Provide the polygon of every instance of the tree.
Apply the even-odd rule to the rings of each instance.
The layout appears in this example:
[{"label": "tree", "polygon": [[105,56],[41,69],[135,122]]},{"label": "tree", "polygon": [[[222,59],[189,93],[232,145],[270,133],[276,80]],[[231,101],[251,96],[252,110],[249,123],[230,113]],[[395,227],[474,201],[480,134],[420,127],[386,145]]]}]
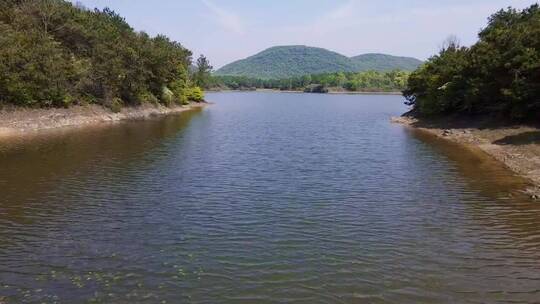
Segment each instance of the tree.
[{"label": "tree", "polygon": [[340,72],[336,74],[336,86],[341,87],[344,85],[347,80],[345,74],[341,72]]},{"label": "tree", "polygon": [[108,106],[122,104],[138,104],[143,102],[180,103],[186,102],[192,86],[189,77],[188,68],[191,64],[191,52],[178,43],[162,35],[151,38],[147,34],[135,32],[125,19],[109,8],[90,10],[63,0],[11,0],[0,2],[0,97],[2,102],[34,106],[65,106],[75,102],[85,102],[98,103]]},{"label": "tree", "polygon": [[288,90],[303,90],[311,84],[319,84],[325,87],[336,86],[341,82],[340,87],[350,91],[364,91],[368,90],[375,91],[400,91],[404,89],[410,73],[405,71],[396,70],[389,72],[382,72],[370,71],[354,73],[331,73],[307,75],[299,77],[280,79],[254,79],[243,76],[217,76],[211,77],[211,83],[216,87],[227,87],[231,89],[239,89],[258,88]]},{"label": "tree", "polygon": [[536,120],[540,118],[540,50],[540,6],[536,4],[522,10],[511,8],[501,10],[490,17],[487,27],[480,32],[478,42],[469,48],[460,47],[454,38],[447,41],[438,55],[432,57],[420,68],[410,76],[404,94],[416,113],[424,115],[463,114],[489,115],[494,117],[518,120]]},{"label": "tree", "polygon": [[194,77],[194,81],[197,86],[204,88],[206,88],[208,85],[212,69],[213,69],[209,62],[205,56],[201,54],[196,63],[196,71]]}]

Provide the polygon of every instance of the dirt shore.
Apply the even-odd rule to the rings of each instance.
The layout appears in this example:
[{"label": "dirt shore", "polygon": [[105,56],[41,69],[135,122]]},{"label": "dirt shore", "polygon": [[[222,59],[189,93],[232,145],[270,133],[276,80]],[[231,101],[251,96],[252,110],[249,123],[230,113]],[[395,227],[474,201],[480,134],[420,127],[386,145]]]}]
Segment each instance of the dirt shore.
[{"label": "dirt shore", "polygon": [[524,191],[534,199],[540,200],[540,128],[534,126],[516,125],[507,125],[501,126],[488,121],[477,120],[473,122],[469,121],[458,121],[450,119],[446,120],[421,120],[411,117],[401,116],[403,117],[393,117],[391,122],[402,124],[437,136],[482,151],[502,163],[513,172],[531,181],[531,187]]},{"label": "dirt shore", "polygon": [[8,137],[17,136],[28,134],[35,134],[36,132],[66,127],[71,127],[104,123],[116,122],[124,120],[139,119],[147,118],[152,116],[178,113],[196,108],[204,107],[208,103],[193,103],[189,105],[165,107],[166,106],[148,104],[135,107],[126,107],[116,114],[109,109],[98,105],[75,106],[68,108],[42,109],[28,109],[15,107],[0,109],[0,139]]}]

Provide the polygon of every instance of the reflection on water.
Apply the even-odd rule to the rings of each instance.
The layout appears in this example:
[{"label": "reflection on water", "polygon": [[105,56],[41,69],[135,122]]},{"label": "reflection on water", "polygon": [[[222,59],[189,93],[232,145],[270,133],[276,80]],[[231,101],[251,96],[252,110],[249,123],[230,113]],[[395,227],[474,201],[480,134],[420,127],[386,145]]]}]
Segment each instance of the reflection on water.
[{"label": "reflection on water", "polygon": [[[11,138],[0,143],[0,184],[4,190],[0,201],[3,207],[15,207],[9,211],[21,212],[20,204],[39,200],[43,193],[52,189],[67,178],[72,179],[82,179],[103,178],[100,174],[105,174],[113,183],[115,178],[112,174],[116,173],[118,178],[126,178],[126,172],[120,166],[128,166],[136,162],[152,162],[153,158],[151,154],[154,147],[164,143],[169,137],[178,135],[187,125],[192,116],[196,114],[202,110],[196,108],[185,113],[180,116],[167,116],[159,118],[126,122],[119,124],[106,124],[74,130],[69,128],[45,131],[46,133],[28,137]],[[20,221],[24,221],[24,214],[20,214]],[[116,170],[107,170],[114,167]]]},{"label": "reflection on water", "polygon": [[317,303],[426,303],[506,302],[535,303],[540,297],[540,204],[525,199],[517,192],[526,184],[490,159],[434,137],[388,123],[389,117],[405,111],[400,97],[253,93],[221,93],[209,95],[215,104],[206,109],[161,118],[72,131],[52,132],[48,135],[0,143],[0,300],[9,303],[31,302],[182,303],[296,302]]}]

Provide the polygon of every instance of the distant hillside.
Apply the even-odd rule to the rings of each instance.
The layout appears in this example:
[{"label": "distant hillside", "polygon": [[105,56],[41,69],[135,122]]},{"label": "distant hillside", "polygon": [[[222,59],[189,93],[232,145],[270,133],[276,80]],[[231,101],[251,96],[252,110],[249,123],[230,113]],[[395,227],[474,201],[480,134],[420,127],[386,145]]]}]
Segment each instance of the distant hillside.
[{"label": "distant hillside", "polygon": [[267,49],[253,56],[234,62],[223,67],[216,72],[217,75],[222,75],[245,76],[257,78],[282,78],[312,74],[342,71],[355,71],[354,66],[349,58],[340,54],[320,48],[301,46],[280,46]]},{"label": "distant hillside", "polygon": [[365,54],[357,56],[351,58],[355,63],[357,67],[358,71],[374,70],[379,71],[389,71],[397,69],[408,71],[412,71],[419,67],[423,62],[415,58],[409,57],[401,57],[383,54],[371,53],[373,54]]},{"label": "distant hillside", "polygon": [[355,72],[368,70],[385,71],[396,69],[413,70],[421,64],[421,61],[413,58],[399,57],[381,54],[370,54],[362,55],[351,58],[345,56],[325,49],[305,46],[279,46],[270,48],[250,57],[229,64],[216,71],[215,75],[247,76],[246,77],[269,79],[279,79],[312,74],[317,74],[339,72]]}]

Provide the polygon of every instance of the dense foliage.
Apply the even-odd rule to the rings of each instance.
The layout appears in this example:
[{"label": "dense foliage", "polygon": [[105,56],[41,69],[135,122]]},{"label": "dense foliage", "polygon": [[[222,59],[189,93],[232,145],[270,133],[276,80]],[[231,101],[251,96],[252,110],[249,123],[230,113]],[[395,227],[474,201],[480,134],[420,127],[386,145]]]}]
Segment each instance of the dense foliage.
[{"label": "dense foliage", "polygon": [[210,82],[212,87],[216,88],[223,87],[235,90],[264,89],[297,90],[303,90],[308,86],[317,84],[329,87],[351,91],[363,91],[367,92],[372,91],[382,92],[387,91],[400,91],[404,89],[410,72],[396,70],[389,72],[382,72],[372,71],[353,73],[345,73],[341,72],[337,73],[317,74],[281,79],[268,79],[252,78],[240,76],[216,76],[212,77]]},{"label": "dense foliage", "polygon": [[370,54],[362,55],[351,58],[325,49],[303,46],[280,46],[270,48],[248,58],[231,63],[217,70],[215,74],[221,76],[243,76],[251,78],[272,79],[282,79],[307,75],[340,72],[355,72],[372,70],[381,71],[389,71],[397,69],[408,70],[415,70],[422,62],[414,58],[398,57],[380,54]]},{"label": "dense foliage", "polygon": [[405,96],[413,107],[414,112],[421,115],[443,115],[452,113],[489,115],[518,120],[540,119],[540,7],[536,4],[522,11],[510,8],[498,12],[490,17],[487,27],[480,32],[478,42],[469,48],[460,46],[456,41],[449,41],[439,54],[429,59],[429,61],[410,76],[407,87],[404,91]]},{"label": "dense foliage", "polygon": [[209,79],[210,79],[213,68],[210,64],[206,57],[204,55],[200,55],[200,56],[197,60],[195,70],[193,74],[193,80],[197,86],[202,87],[207,87],[209,84]]},{"label": "dense foliage", "polygon": [[100,103],[111,106],[149,102],[158,102],[163,104],[178,103],[186,103],[189,98],[200,98],[201,91],[190,83],[188,67],[191,63],[191,52],[180,45],[164,36],[151,37],[144,33],[135,32],[118,14],[111,10],[89,10],[61,0],[0,0],[0,102],[29,106],[68,106],[73,103]]}]

